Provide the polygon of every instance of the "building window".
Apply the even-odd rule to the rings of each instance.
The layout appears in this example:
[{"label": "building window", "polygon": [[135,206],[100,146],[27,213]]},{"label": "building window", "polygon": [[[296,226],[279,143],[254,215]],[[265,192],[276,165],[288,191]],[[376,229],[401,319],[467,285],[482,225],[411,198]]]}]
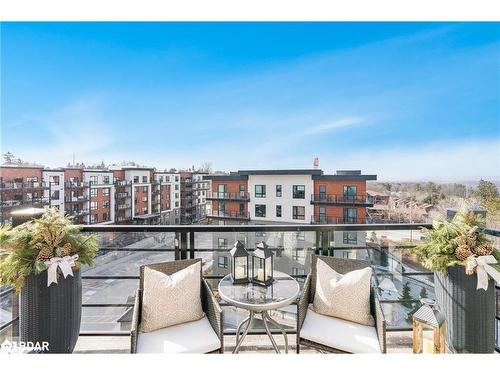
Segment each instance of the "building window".
[{"label": "building window", "polygon": [[296,199],[304,199],[305,197],[305,185],[293,185],[293,198]]},{"label": "building window", "polygon": [[255,197],[260,198],[265,198],[266,196],[266,185],[255,185]]},{"label": "building window", "polygon": [[148,187],[146,186],[143,187],[143,192],[146,193],[148,192]]},{"label": "building window", "polygon": [[102,195],[105,196],[109,196],[110,194],[110,188],[105,188],[103,189],[102,190]]},{"label": "building window", "polygon": [[225,238],[218,238],[218,249],[227,249],[227,239]]},{"label": "building window", "polygon": [[228,260],[226,256],[218,256],[218,267],[220,268],[227,269],[228,267]]},{"label": "building window", "polygon": [[106,200],[107,201],[103,201],[103,208],[108,208],[110,204],[110,202]]},{"label": "building window", "polygon": [[239,210],[240,216],[244,216],[245,214],[245,205],[244,203],[240,203],[239,206]]},{"label": "building window", "polygon": [[148,177],[146,176],[142,176],[142,181],[143,183],[147,183],[148,181]]},{"label": "building window", "polygon": [[344,186],[343,189],[343,195],[346,197],[355,197],[357,194],[357,186]]},{"label": "building window", "polygon": [[343,211],[343,217],[344,223],[357,223],[357,209],[355,208],[344,208]]},{"label": "building window", "polygon": [[108,176],[103,176],[103,184],[109,184],[110,180],[110,177]]},{"label": "building window", "polygon": [[137,193],[139,192],[139,187],[134,187],[134,192]]},{"label": "building window", "polygon": [[244,184],[240,184],[239,187],[239,193],[240,197],[244,197],[245,195],[245,186]]},{"label": "building window", "polygon": [[139,183],[139,176],[134,176],[133,179],[134,184],[135,183]]},{"label": "building window", "polygon": [[96,197],[97,195],[97,189],[93,188],[91,189],[90,190],[90,196],[92,197]]},{"label": "building window", "polygon": [[103,213],[103,221],[105,222],[110,220],[109,217],[109,213],[105,212],[107,213]]},{"label": "building window", "polygon": [[98,215],[96,214],[92,215],[90,217],[90,223],[93,224],[97,222],[98,220]]},{"label": "building window", "polygon": [[305,207],[303,206],[293,206],[292,209],[292,219],[297,220],[305,220]]},{"label": "building window", "polygon": [[319,198],[321,199],[325,199],[326,197],[326,185],[320,185],[319,188]]},{"label": "building window", "polygon": [[179,190],[179,186],[177,183],[175,186],[175,190]]},{"label": "building window", "polygon": [[280,205],[276,205],[276,217],[282,217],[282,206]]},{"label": "building window", "polygon": [[282,197],[282,185],[276,185],[276,197]]},{"label": "building window", "polygon": [[98,202],[96,201],[92,201],[90,205],[91,210],[97,210],[98,208]]},{"label": "building window", "polygon": [[319,223],[321,224],[325,224],[327,223],[326,208],[324,207],[319,207]]},{"label": "building window", "polygon": [[357,232],[343,232],[343,243],[346,244],[357,244]]},{"label": "building window", "polygon": [[255,216],[258,217],[266,217],[266,205],[258,204],[256,204],[255,207]]}]

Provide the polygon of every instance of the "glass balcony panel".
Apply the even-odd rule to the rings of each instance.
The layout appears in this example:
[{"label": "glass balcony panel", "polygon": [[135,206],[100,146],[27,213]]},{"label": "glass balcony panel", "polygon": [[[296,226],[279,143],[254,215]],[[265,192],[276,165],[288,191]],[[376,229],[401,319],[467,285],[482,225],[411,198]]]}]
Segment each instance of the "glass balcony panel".
[{"label": "glass balcony panel", "polygon": [[117,332],[117,333],[130,331],[132,314],[132,308],[126,307],[82,307],[82,318],[80,332],[104,332],[108,333]]}]

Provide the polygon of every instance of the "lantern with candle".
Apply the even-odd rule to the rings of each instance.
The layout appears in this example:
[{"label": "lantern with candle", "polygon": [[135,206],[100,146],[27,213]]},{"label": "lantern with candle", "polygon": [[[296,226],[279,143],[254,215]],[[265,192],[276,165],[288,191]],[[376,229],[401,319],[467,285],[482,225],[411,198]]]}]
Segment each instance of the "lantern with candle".
[{"label": "lantern with candle", "polygon": [[428,299],[421,299],[422,306],[413,314],[413,353],[422,353],[426,354],[445,353],[446,349],[445,334],[446,326],[444,317],[438,309],[435,301]]},{"label": "lantern with candle", "polygon": [[248,260],[248,253],[243,243],[238,240],[230,251],[231,259],[231,276],[233,284],[244,283],[248,283],[248,267],[249,269]]},{"label": "lantern with candle", "polygon": [[274,280],[273,278],[274,256],[272,251],[270,250],[265,242],[260,242],[257,246],[252,255],[252,282],[256,284],[267,286],[272,284]]}]

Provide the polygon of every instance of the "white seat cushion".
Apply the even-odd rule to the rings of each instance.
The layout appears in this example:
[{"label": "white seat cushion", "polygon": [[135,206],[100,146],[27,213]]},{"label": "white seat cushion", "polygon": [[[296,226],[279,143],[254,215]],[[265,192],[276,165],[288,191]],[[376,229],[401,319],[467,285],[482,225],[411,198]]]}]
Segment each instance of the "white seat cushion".
[{"label": "white seat cushion", "polygon": [[364,325],[341,319],[323,315],[316,313],[312,309],[308,309],[300,334],[301,338],[350,353],[381,353],[378,337],[375,327]]},{"label": "white seat cushion", "polygon": [[139,332],[137,342],[137,353],[207,353],[219,349],[221,345],[220,341],[206,317],[199,320],[168,327],[154,331],[145,333]]}]

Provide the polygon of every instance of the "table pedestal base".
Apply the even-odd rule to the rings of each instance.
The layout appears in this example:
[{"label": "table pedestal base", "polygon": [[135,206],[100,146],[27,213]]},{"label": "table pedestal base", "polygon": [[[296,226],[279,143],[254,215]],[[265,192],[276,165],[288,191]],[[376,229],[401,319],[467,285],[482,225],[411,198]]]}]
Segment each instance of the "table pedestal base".
[{"label": "table pedestal base", "polygon": [[[255,318],[255,314],[260,314],[267,334],[272,344],[275,351],[279,354],[281,353],[275,341],[269,328],[269,323],[270,323],[280,330],[284,337],[285,345],[285,353],[288,353],[288,341],[286,332],[275,320],[271,318],[267,311],[256,312],[254,311],[250,311],[249,316],[241,322],[238,326],[236,333],[236,345],[233,354],[237,354],[238,353],[242,343],[249,331]],[[247,324],[245,329],[240,338],[240,332],[242,328],[245,324]]]}]

